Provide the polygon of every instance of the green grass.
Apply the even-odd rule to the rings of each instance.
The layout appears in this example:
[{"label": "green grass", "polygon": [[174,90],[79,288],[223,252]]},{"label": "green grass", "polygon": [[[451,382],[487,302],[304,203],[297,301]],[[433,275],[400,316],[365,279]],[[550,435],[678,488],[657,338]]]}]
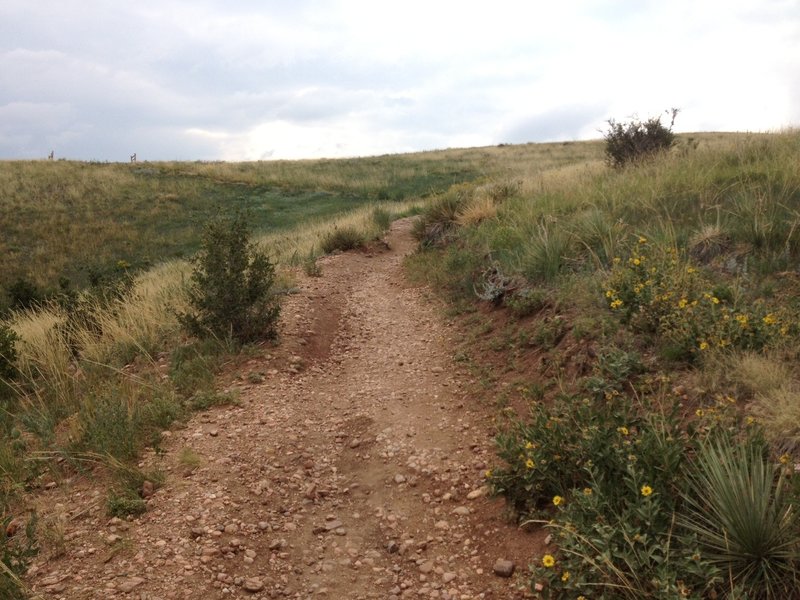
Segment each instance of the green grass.
[{"label": "green grass", "polygon": [[[5,475],[0,504],[19,502],[27,482],[54,456],[67,457],[66,465],[80,464],[83,456],[100,456],[116,474],[129,472],[143,446],[158,447],[159,432],[193,411],[236,400],[213,390],[214,372],[231,349],[185,339],[175,315],[188,308],[185,284],[191,270],[183,259],[199,247],[202,226],[212,215],[244,209],[260,234],[257,242],[278,263],[279,277],[287,280],[287,267],[305,266],[310,273],[318,253],[373,240],[399,215],[423,213],[416,230],[424,247],[407,261],[409,274],[447,292],[452,314],[471,320],[468,344],[492,349],[495,365],[474,364],[487,398],[510,377],[532,384],[500,388],[504,405],[513,406],[518,386],[525,402],[604,402],[626,397],[631,407],[681,405],[674,423],[691,422],[693,408],[734,407],[729,423],[740,425],[748,409],[725,399],[746,389],[754,416],[764,421],[772,452],[797,449],[797,385],[753,385],[719,373],[728,349],[701,354],[700,344],[729,332],[722,316],[746,317],[752,327],[738,336],[743,350],[765,348],[773,362],[793,364],[799,327],[782,325],[800,322],[800,288],[793,275],[800,263],[800,134],[791,132],[772,136],[702,135],[698,147],[683,140],[671,154],[634,168],[612,171],[603,163],[601,142],[504,146],[359,159],[257,163],[176,163],[112,164],[24,162],[0,164],[0,286],[7,288],[20,275],[44,289],[54,289],[61,275],[79,287],[101,276],[121,278],[125,286],[61,297],[61,304],[8,314],[2,323],[16,335],[13,385],[0,422],[0,465]],[[676,299],[637,303],[642,310],[631,310],[644,268],[624,270],[644,243],[666,265],[675,256],[658,295],[675,292]],[[108,509],[117,515],[144,509],[137,492],[139,473],[127,483],[113,486]],[[678,297],[711,302],[712,294],[726,304],[727,314],[709,305],[702,322],[715,328],[698,330],[691,312],[677,312]],[[650,506],[637,494],[644,482],[629,481],[635,509]],[[476,291],[495,303],[492,311],[478,310]],[[627,469],[628,450],[620,445],[617,463]],[[671,539],[658,539],[655,548],[668,554]],[[624,284],[626,311],[611,304],[621,298]],[[584,417],[588,427],[598,416],[587,408]],[[623,539],[620,544],[638,556],[639,548]],[[671,523],[660,514],[661,531],[670,531]],[[614,275],[619,289],[606,296]],[[508,319],[494,319],[506,306]],[[715,427],[710,417],[698,426]]]},{"label": "green grass", "polygon": [[[497,438],[501,461],[489,479],[519,511],[519,518],[548,523],[560,537],[548,554],[535,560],[535,582],[546,584],[543,597],[720,597],[779,598],[796,589],[800,534],[794,512],[799,487],[775,477],[800,462],[800,385],[796,382],[800,325],[800,130],[776,134],[703,137],[698,147],[683,141],[668,154],[616,171],[596,161],[528,171],[507,197],[489,204],[473,183],[454,187],[427,207],[416,230],[420,250],[406,262],[409,275],[440,290],[454,308],[484,305],[462,321],[464,329],[481,332],[462,347],[498,375],[489,392],[520,412]],[[698,444],[719,434],[732,447],[758,443],[758,457],[701,451]],[[534,403],[512,385],[511,377],[541,382],[542,393]],[[509,320],[529,332],[527,343],[512,347],[503,336]],[[547,301],[527,300],[531,290],[543,291]],[[514,363],[513,375],[497,367]],[[604,422],[608,409],[616,421]]]},{"label": "green grass", "polygon": [[8,289],[19,277],[30,281],[44,291],[56,289],[60,277],[65,277],[78,287],[86,286],[93,277],[113,275],[122,261],[135,270],[155,263],[191,255],[198,249],[203,224],[219,212],[245,211],[254,231],[284,232],[309,219],[328,219],[379,200],[402,200],[442,191],[456,182],[480,178],[484,171],[473,160],[431,160],[424,156],[416,159],[398,157],[341,161],[310,161],[294,163],[150,163],[134,165],[69,162],[0,162],[0,288]]}]

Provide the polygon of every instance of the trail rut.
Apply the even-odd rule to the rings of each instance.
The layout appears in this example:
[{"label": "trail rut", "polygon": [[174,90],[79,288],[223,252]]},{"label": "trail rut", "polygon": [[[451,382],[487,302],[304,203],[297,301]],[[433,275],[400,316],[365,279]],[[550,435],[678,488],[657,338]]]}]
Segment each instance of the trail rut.
[{"label": "trail rut", "polygon": [[[44,494],[44,510],[63,514],[66,554],[57,558],[40,557],[28,575],[28,584],[43,598],[221,599],[226,598],[431,598],[454,599],[527,597],[527,565],[541,541],[541,534],[525,534],[505,518],[503,501],[486,497],[483,475],[492,462],[491,421],[494,409],[472,399],[470,376],[451,359],[458,332],[446,323],[422,290],[409,286],[402,277],[401,259],[414,248],[409,219],[395,222],[383,246],[364,253],[341,254],[322,259],[322,277],[302,279],[299,291],[284,306],[281,346],[243,363],[223,384],[238,393],[239,405],[209,409],[167,435],[164,454],[145,457],[143,466],[161,468],[167,480],[148,500],[148,513],[131,520],[108,519],[98,492],[82,481],[64,482]],[[491,569],[497,558],[513,559],[518,569],[510,579],[496,576]]]}]

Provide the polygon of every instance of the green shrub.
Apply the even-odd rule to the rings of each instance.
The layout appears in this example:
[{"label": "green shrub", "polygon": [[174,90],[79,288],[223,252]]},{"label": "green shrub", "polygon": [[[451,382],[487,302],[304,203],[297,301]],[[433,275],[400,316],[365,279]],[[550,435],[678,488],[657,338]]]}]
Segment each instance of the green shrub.
[{"label": "green shrub", "polygon": [[584,382],[584,387],[596,400],[609,399],[625,391],[630,386],[632,378],[646,371],[638,353],[625,351],[617,348],[610,348],[599,353],[595,367],[595,373]]},{"label": "green shrub", "polygon": [[147,511],[147,506],[144,500],[136,494],[126,490],[121,492],[112,490],[109,494],[107,502],[107,509],[109,516],[123,518],[142,514]]},{"label": "green shrub", "polygon": [[636,331],[657,335],[664,351],[670,358],[692,362],[700,358],[706,351],[727,349],[760,350],[778,343],[793,331],[793,321],[777,310],[771,310],[764,302],[728,302],[725,298],[733,295],[719,296],[715,295],[717,289],[703,275],[699,269],[681,257],[675,248],[664,249],[653,247],[645,237],[639,237],[638,242],[626,261],[615,257],[610,275],[606,281],[605,297],[608,307],[619,314],[623,323],[628,324]]},{"label": "green shrub", "polygon": [[44,301],[45,297],[42,291],[31,281],[23,277],[19,277],[7,288],[7,292],[10,302],[11,309],[27,309],[32,308]]},{"label": "green shrub", "polygon": [[5,324],[0,324],[0,397],[2,397],[2,390],[4,383],[13,380],[17,373],[16,363],[17,355],[15,346],[15,342],[19,339],[15,332]]},{"label": "green shrub", "polygon": [[203,237],[202,250],[195,259],[188,296],[193,312],[180,314],[178,319],[190,333],[199,337],[216,337],[220,339],[232,339],[242,343],[274,338],[277,334],[276,328],[280,310],[279,303],[273,287],[275,277],[274,266],[265,254],[261,252],[249,240],[249,231],[243,215],[239,214],[232,218],[218,218],[207,225]]},{"label": "green shrub", "polygon": [[604,134],[606,160],[613,168],[620,168],[630,164],[640,162],[670,149],[675,143],[676,137],[672,130],[678,110],[673,108],[670,112],[672,119],[669,128],[662,125],[660,117],[651,118],[644,122],[634,119],[626,123],[620,123],[611,118],[608,122],[609,130]]},{"label": "green shrub", "polygon": [[225,345],[212,338],[176,347],[171,354],[170,369],[170,378],[178,393],[187,398],[199,391],[209,389],[213,386],[214,378],[220,362],[220,357],[225,351]]},{"label": "green shrub", "polygon": [[625,394],[613,393],[600,399],[560,397],[550,406],[539,403],[533,405],[531,418],[525,422],[515,421],[497,440],[500,455],[506,464],[490,473],[489,481],[520,513],[522,518],[539,519],[553,529],[558,549],[536,560],[532,582],[544,584],[544,598],[575,598],[582,594],[588,598],[658,598],[699,597],[719,583],[719,570],[701,555],[694,537],[677,535],[674,515],[680,511],[690,460],[702,436],[709,431],[728,431],[713,419],[707,428],[683,428],[679,406],[637,405]]},{"label": "green shrub", "polygon": [[547,307],[550,303],[547,291],[539,288],[523,287],[510,294],[506,294],[503,299],[504,303],[516,317],[521,318],[527,317],[540,311]]},{"label": "green shrub", "polygon": [[356,227],[350,226],[345,227],[336,227],[325,235],[321,242],[321,249],[327,254],[337,251],[347,251],[357,249],[363,247],[365,242],[364,236]]},{"label": "green shrub", "polygon": [[137,401],[126,398],[123,390],[111,389],[97,394],[83,404],[79,413],[79,419],[82,436],[81,442],[84,447],[99,454],[112,456],[120,461],[130,461],[137,457],[142,433],[145,425],[140,405]]}]

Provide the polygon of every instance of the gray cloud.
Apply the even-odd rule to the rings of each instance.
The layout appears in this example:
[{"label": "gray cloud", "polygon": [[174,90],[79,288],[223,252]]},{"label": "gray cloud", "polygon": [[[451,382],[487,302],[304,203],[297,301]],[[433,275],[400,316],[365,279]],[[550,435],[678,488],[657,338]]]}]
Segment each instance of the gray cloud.
[{"label": "gray cloud", "polygon": [[[523,143],[533,141],[556,141],[581,139],[587,129],[595,128],[600,129],[607,117],[607,108],[600,106],[568,106],[554,109],[540,114],[532,115],[506,125],[501,131],[500,135],[503,141],[510,143]],[[595,137],[600,137],[599,131]]]},{"label": "gray cloud", "polygon": [[673,104],[685,108],[679,126],[719,129],[758,129],[782,126],[799,118],[797,96],[800,83],[800,50],[796,0],[712,0],[702,4],[681,0],[669,4],[628,0],[594,0],[548,5],[512,0],[500,0],[490,7],[478,1],[379,3],[364,0],[234,1],[223,6],[211,0],[141,0],[135,3],[109,3],[103,0],[6,0],[0,7],[0,158],[39,157],[55,149],[58,155],[89,159],[125,160],[134,151],[153,159],[296,157],[356,155],[469,144],[535,141],[596,137],[606,118],[657,112]]}]

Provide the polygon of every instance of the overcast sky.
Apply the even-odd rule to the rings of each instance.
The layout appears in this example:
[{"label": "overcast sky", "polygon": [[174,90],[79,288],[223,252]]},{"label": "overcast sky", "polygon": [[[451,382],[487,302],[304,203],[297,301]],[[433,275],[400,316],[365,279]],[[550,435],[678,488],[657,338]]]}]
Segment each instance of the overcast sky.
[{"label": "overcast sky", "polygon": [[239,160],[354,156],[493,144],[598,138],[608,118],[656,116],[669,107],[681,108],[675,130],[772,130],[800,123],[800,0],[481,0],[391,0],[157,0],[0,0],[0,158],[43,158],[53,149],[56,158],[125,161],[135,152],[140,160],[205,159]]}]

